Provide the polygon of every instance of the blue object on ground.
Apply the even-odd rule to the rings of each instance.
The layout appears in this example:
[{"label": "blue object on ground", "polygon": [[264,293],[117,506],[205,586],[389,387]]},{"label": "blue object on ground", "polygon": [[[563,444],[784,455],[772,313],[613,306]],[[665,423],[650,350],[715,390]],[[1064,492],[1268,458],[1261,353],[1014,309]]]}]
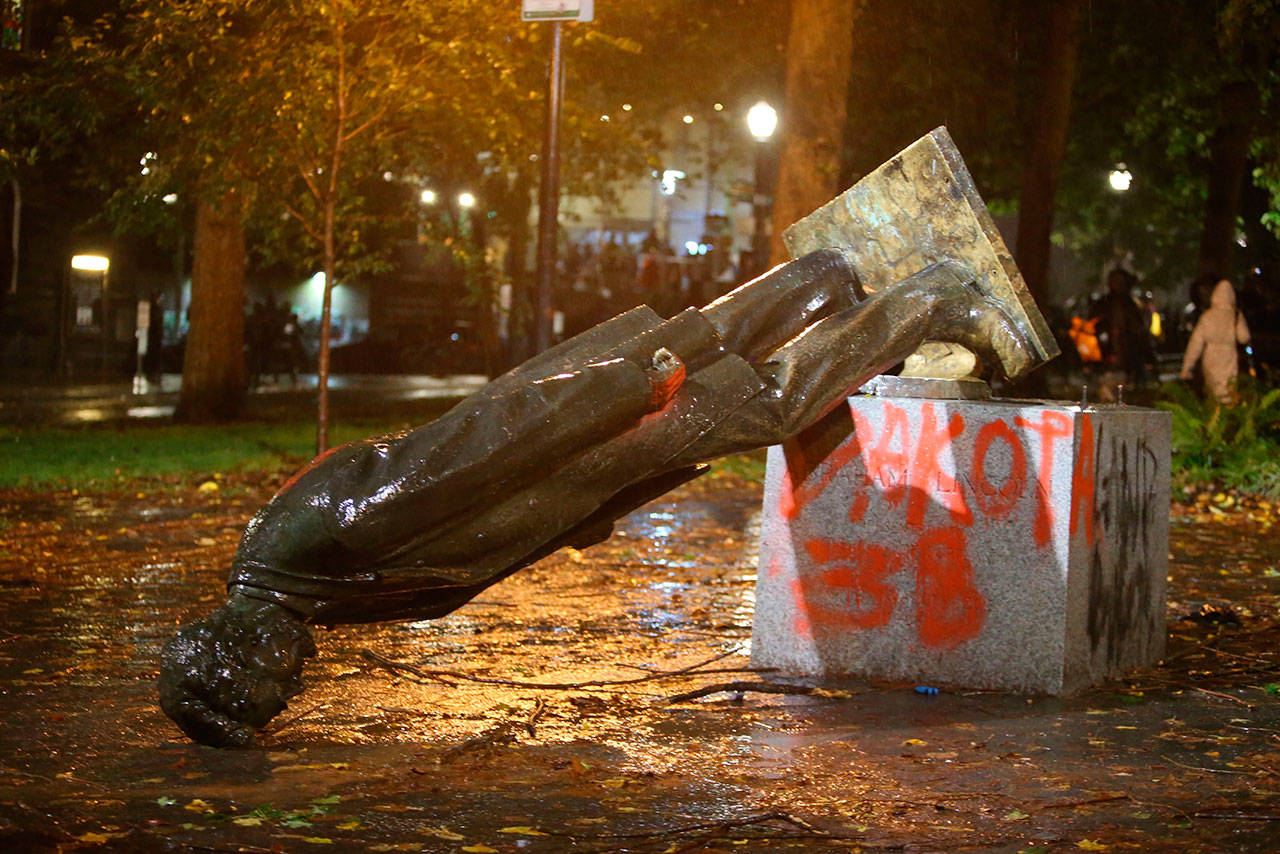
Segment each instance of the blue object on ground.
[{"label": "blue object on ground", "polygon": [[916,693],[928,695],[936,695],[939,693],[939,689],[935,687],[921,685],[923,686],[917,686],[913,689]]}]

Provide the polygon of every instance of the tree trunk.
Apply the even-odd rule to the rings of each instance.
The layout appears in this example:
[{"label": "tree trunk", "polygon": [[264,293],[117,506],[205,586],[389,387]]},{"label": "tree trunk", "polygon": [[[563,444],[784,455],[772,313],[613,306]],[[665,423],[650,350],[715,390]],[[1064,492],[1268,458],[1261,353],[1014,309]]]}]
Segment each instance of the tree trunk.
[{"label": "tree trunk", "polygon": [[1025,158],[1019,207],[1017,239],[1015,253],[1018,266],[1034,299],[1041,305],[1048,303],[1048,277],[1055,194],[1066,143],[1079,42],[1079,24],[1081,17],[1081,0],[1051,0],[1045,43]]},{"label": "tree trunk", "polygon": [[192,272],[192,290],[189,317],[190,324],[183,364],[183,380],[174,420],[199,423],[230,420],[240,416],[244,409],[247,381],[244,351],[245,243],[241,206],[238,197],[229,193],[215,204],[202,201],[197,205]]},{"label": "tree trunk", "polygon": [[324,203],[323,273],[324,277],[317,374],[318,392],[317,435],[316,454],[321,456],[328,448],[330,411],[328,382],[330,362],[332,299],[336,270],[335,219],[336,199],[331,195]]},{"label": "tree trunk", "polygon": [[1236,225],[1248,163],[1248,150],[1251,138],[1250,125],[1257,108],[1257,89],[1250,82],[1238,81],[1226,85],[1222,92],[1223,119],[1211,141],[1207,180],[1207,195],[1203,218],[1198,267],[1198,272],[1229,276],[1236,234]]},{"label": "tree trunk", "polygon": [[788,44],[785,101],[780,124],[780,163],[773,204],[770,265],[788,258],[782,242],[783,229],[831,199],[838,191],[852,55],[854,0],[793,0]]}]

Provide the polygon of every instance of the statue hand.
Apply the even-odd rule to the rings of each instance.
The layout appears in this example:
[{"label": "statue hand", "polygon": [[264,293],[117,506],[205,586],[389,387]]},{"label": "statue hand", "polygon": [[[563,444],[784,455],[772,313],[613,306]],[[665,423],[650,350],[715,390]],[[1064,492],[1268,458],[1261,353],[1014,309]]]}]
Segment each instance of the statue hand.
[{"label": "statue hand", "polygon": [[203,744],[218,747],[248,746],[260,728],[286,707],[286,701],[302,691],[301,669],[306,658],[315,654],[315,646],[305,626],[290,612],[279,606],[233,595],[226,603],[207,616],[181,629],[161,651],[160,706],[188,736]]}]

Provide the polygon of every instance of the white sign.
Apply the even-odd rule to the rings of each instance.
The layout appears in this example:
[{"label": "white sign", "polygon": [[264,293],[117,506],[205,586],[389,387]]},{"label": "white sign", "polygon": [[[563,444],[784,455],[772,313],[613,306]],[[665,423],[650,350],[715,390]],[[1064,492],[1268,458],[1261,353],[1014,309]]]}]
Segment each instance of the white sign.
[{"label": "white sign", "polygon": [[588,22],[593,20],[593,8],[594,0],[522,0],[522,21],[565,21]]}]

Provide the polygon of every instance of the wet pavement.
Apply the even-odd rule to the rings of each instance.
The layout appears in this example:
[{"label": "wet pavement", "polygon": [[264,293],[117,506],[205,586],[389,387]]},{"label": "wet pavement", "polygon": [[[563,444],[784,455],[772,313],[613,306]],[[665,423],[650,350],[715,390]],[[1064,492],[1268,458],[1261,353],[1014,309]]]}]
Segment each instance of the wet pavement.
[{"label": "wet pavement", "polygon": [[[702,478],[627,518],[609,542],[582,552],[567,549],[521,572],[444,620],[318,631],[319,658],[308,667],[309,687],[250,750],[218,751],[188,743],[156,708],[155,683],[158,649],[176,627],[220,602],[224,571],[247,517],[279,482],[280,475],[230,477],[215,491],[179,482],[140,494],[0,493],[0,850],[239,851],[620,852],[898,850],[921,851],[1274,851],[1280,813],[1280,543],[1271,531],[1275,510],[1214,495],[1174,510],[1168,656],[1162,665],[1067,699],[947,692],[927,697],[901,684],[811,680],[747,671],[759,488],[730,475]],[[677,694],[747,680],[814,693],[724,692],[670,704]]]}]

